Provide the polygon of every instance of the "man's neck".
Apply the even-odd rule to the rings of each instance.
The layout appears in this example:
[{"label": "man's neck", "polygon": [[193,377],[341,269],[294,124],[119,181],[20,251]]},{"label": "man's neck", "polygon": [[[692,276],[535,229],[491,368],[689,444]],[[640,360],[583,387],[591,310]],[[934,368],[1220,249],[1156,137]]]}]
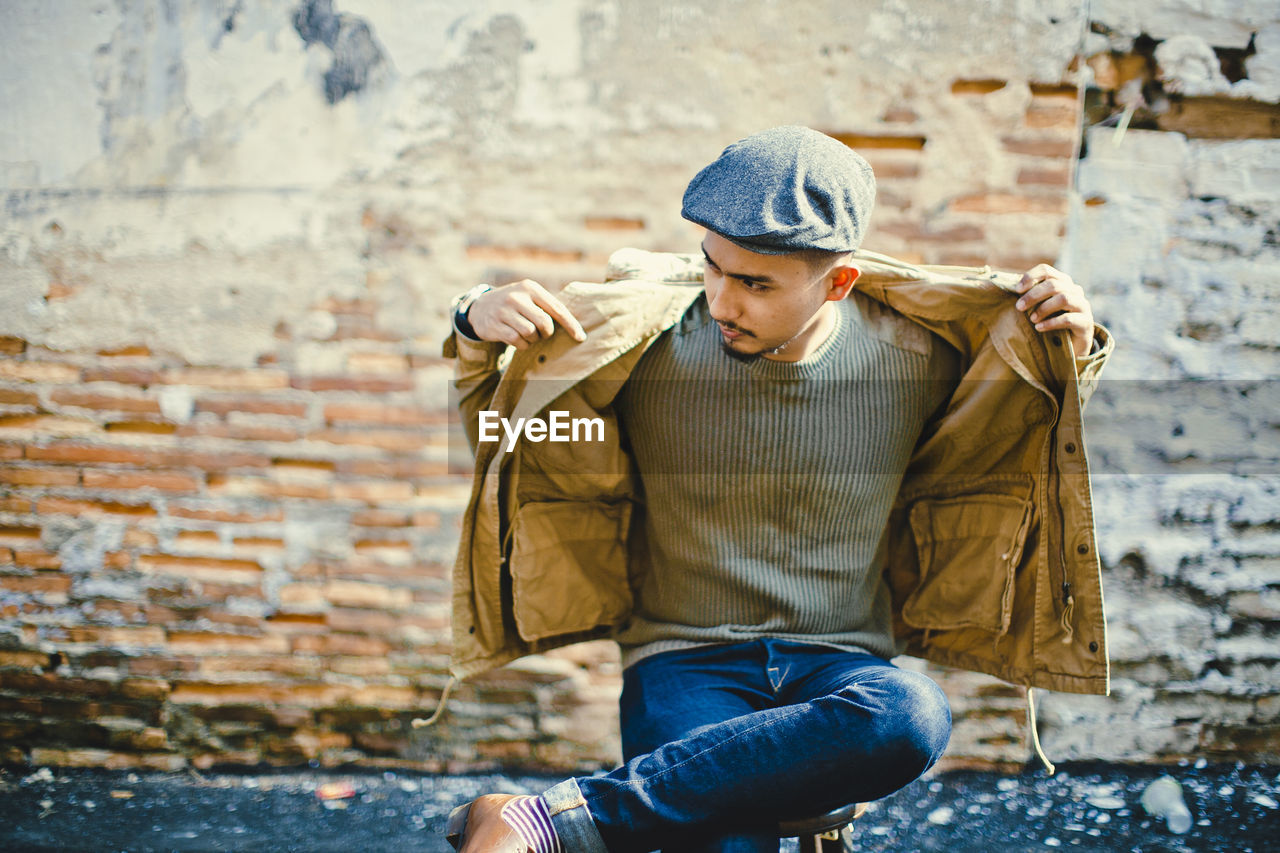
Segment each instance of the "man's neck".
[{"label": "man's neck", "polygon": [[838,314],[835,302],[828,301],[824,303],[808,324],[789,340],[771,350],[762,353],[762,357],[770,360],[784,362],[797,362],[809,357],[821,347],[835,330]]}]

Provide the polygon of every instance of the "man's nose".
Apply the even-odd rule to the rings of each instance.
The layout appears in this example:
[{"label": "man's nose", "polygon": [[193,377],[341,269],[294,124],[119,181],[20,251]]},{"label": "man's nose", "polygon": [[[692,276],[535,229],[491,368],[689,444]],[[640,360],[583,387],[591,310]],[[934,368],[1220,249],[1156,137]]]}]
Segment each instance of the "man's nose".
[{"label": "man's nose", "polygon": [[722,283],[720,287],[707,290],[707,295],[709,311],[713,319],[720,321],[733,321],[738,315],[736,303],[728,293],[729,288]]}]

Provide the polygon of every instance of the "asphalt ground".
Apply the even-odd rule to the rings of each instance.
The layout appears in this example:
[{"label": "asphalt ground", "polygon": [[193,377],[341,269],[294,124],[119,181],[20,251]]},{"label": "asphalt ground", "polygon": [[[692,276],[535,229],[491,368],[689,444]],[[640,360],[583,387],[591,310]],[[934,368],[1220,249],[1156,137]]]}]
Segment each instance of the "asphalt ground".
[{"label": "asphalt ground", "polygon": [[[450,851],[440,832],[450,808],[485,792],[536,793],[559,779],[524,775],[438,776],[400,772],[271,771],[144,773],[92,769],[14,768],[0,769],[0,851],[230,850],[375,852],[380,851]],[[854,851],[1042,851],[1060,848],[1084,851],[1280,851],[1280,766],[1213,765],[1200,762],[1167,768],[1094,764],[1065,765],[1052,777],[1035,767],[1016,775],[955,770],[925,778],[878,802],[856,824]],[[1143,810],[1139,800],[1148,783],[1166,773],[1179,781],[1194,823],[1187,834],[1178,836]]]}]

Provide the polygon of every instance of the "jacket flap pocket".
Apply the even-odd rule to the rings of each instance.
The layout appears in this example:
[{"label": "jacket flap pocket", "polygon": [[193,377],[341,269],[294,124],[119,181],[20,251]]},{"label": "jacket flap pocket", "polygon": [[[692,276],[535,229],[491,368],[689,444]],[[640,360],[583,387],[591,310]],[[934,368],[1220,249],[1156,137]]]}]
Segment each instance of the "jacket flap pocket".
[{"label": "jacket flap pocket", "polygon": [[920,500],[911,507],[909,521],[920,559],[920,584],[904,602],[902,619],[913,627],[930,630],[977,628],[997,634],[1007,633],[1010,624],[1015,573],[1027,535],[1032,509],[1031,501],[1010,495],[988,494],[942,499]]},{"label": "jacket flap pocket", "polygon": [[516,626],[521,638],[527,642],[619,624],[629,614],[633,601],[628,583],[626,546],[631,510],[630,502],[607,503],[566,501],[529,503],[520,508],[514,520],[510,562]]}]

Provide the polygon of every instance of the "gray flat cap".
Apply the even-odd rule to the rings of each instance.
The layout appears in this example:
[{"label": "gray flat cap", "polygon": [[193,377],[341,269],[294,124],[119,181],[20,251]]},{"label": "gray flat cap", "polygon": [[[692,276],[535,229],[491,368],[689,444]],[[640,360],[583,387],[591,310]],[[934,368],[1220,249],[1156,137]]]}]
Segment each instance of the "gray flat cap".
[{"label": "gray flat cap", "polygon": [[875,201],[875,181],[870,165],[846,145],[818,131],[798,126],[782,126],[758,133],[733,144],[692,179],[684,194],[682,215],[749,250],[764,254],[782,254],[808,249],[844,252],[859,248]]}]

